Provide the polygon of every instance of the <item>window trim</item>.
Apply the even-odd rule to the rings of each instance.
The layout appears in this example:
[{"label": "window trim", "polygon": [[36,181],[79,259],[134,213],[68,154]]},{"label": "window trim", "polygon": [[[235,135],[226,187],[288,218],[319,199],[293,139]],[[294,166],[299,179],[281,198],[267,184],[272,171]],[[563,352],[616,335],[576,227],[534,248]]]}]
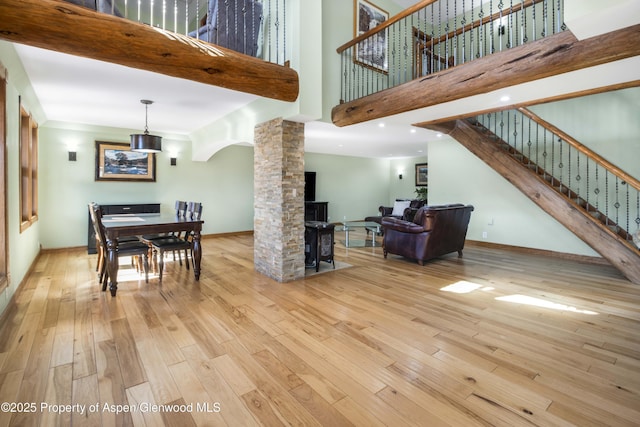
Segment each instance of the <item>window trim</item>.
[{"label": "window trim", "polygon": [[19,153],[20,175],[20,232],[22,233],[38,220],[38,193],[37,189],[38,175],[38,126],[31,115],[27,111],[20,102],[20,142]]},{"label": "window trim", "polygon": [[7,91],[7,69],[0,63],[0,243],[0,273],[0,293],[8,286],[9,261],[8,258],[9,250],[8,233],[7,184],[8,180],[7,171],[7,150],[6,146],[7,132],[7,126],[6,105],[7,99],[6,95]]}]

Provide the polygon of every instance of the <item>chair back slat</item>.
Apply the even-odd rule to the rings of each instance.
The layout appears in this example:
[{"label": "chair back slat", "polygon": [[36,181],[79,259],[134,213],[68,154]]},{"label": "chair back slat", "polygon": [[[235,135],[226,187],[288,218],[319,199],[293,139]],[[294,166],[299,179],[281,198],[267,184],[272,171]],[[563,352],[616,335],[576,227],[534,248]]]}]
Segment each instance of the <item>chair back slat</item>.
[{"label": "chair back slat", "polygon": [[187,208],[187,202],[178,200],[176,200],[175,205],[176,217],[180,218],[184,218],[186,216]]},{"label": "chair back slat", "polygon": [[200,220],[202,215],[202,203],[198,202],[189,202],[188,205],[187,210],[186,217],[191,220]]}]

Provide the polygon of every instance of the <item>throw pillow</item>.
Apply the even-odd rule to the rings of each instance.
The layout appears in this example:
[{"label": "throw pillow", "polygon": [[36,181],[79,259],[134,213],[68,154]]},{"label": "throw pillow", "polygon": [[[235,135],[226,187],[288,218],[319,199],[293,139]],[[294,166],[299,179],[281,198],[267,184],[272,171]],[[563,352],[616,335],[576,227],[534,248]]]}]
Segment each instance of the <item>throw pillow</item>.
[{"label": "throw pillow", "polygon": [[391,215],[396,216],[403,216],[404,212],[405,209],[409,207],[410,203],[410,201],[395,201],[394,204],[393,210]]}]

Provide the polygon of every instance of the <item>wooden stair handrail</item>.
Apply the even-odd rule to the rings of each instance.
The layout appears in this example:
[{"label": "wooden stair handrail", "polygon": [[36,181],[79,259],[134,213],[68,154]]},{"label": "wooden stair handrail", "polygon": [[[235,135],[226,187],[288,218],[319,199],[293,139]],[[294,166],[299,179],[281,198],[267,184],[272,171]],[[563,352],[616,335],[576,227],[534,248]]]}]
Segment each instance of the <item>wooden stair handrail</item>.
[{"label": "wooden stair handrail", "polygon": [[387,20],[381,24],[361,35],[342,45],[336,49],[338,54],[340,54],[349,48],[377,33],[382,31],[404,18],[439,0],[422,0],[420,2]]},{"label": "wooden stair handrail", "polygon": [[[439,0],[424,0],[407,9],[374,28],[346,43],[337,48],[338,55],[351,47],[375,34],[384,30],[397,22],[426,7]],[[443,42],[466,31],[468,31],[492,21],[505,14],[501,12],[497,12],[493,14],[472,22],[470,26],[466,26],[459,28],[433,40],[435,44]],[[518,12],[524,8],[528,8],[544,0],[526,0],[525,2],[508,8],[507,16]]]},{"label": "wooden stair handrail", "polygon": [[[506,14],[502,12],[496,12],[496,13],[475,21],[470,24],[470,26],[465,26],[456,30],[450,32],[444,35],[439,38],[434,39],[434,44],[440,43],[462,34],[463,32],[472,30],[480,25],[484,25],[499,18],[501,16]],[[510,6],[508,9],[507,16],[511,14],[516,13],[523,9],[523,8],[527,8],[532,6],[543,1],[544,0],[528,0],[523,3],[518,4],[512,8]]]},{"label": "wooden stair handrail", "polygon": [[602,157],[588,148],[560,129],[543,119],[524,107],[520,107],[516,109],[527,117],[560,137],[570,145],[624,181],[635,189],[640,191],[640,181],[625,172]]}]

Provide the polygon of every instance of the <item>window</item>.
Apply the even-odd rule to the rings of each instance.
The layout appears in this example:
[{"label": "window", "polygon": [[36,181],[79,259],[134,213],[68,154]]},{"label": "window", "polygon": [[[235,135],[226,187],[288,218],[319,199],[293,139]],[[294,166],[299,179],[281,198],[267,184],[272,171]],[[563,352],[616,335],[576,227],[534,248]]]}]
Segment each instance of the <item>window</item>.
[{"label": "window", "polygon": [[7,216],[7,212],[6,163],[6,70],[0,63],[0,292],[7,286],[8,262]]},{"label": "window", "polygon": [[37,189],[37,183],[38,177],[37,173],[38,129],[37,125],[30,115],[21,105],[20,112],[20,162],[21,168],[20,191],[20,204],[21,208],[20,213],[21,217],[20,232],[26,230],[29,226],[37,221],[38,196]]}]

